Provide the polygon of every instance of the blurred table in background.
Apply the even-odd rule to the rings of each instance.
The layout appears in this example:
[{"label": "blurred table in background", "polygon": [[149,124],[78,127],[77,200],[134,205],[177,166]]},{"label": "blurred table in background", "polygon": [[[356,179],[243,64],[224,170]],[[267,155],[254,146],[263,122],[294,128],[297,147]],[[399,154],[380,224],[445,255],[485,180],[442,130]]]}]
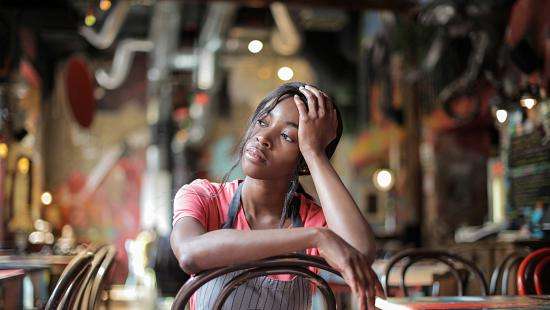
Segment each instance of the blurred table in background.
[{"label": "blurred table in background", "polygon": [[[30,254],[28,255],[0,255],[0,271],[18,269],[22,271],[24,276],[32,283],[32,287],[25,286],[23,293],[23,300],[28,301],[24,304],[39,308],[44,306],[57,280],[65,268],[74,256],[54,255]],[[1,309],[11,309],[9,308],[0,308]]]},{"label": "blurred table in background", "polygon": [[5,270],[0,270],[0,309],[22,309],[23,307],[22,303],[23,293],[23,281],[25,274],[24,270],[18,269],[7,269]]},{"label": "blurred table in background", "polygon": [[32,254],[27,255],[0,255],[0,269],[9,269],[16,268],[23,269],[35,267],[45,267],[49,268],[52,275],[60,275],[63,271],[63,270],[74,256],[66,255],[50,255]]}]

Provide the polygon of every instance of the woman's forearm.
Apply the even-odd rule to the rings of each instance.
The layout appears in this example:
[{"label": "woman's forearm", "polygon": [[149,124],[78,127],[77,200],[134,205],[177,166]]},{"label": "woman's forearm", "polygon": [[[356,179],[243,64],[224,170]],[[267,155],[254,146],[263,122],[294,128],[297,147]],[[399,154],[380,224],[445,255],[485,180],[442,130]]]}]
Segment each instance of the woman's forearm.
[{"label": "woman's forearm", "polygon": [[181,267],[188,273],[193,274],[203,270],[242,263],[246,262],[316,247],[321,233],[318,228],[294,228],[292,229],[276,229],[248,231],[229,229],[216,230],[193,237],[179,235],[175,228],[172,234],[172,245]]},{"label": "woman's forearm", "polygon": [[329,228],[361,252],[366,255],[372,260],[375,254],[375,246],[374,235],[370,226],[361,213],[351,195],[342,182],[326,155],[322,154],[304,154],[309,169],[315,185],[320,201]]}]

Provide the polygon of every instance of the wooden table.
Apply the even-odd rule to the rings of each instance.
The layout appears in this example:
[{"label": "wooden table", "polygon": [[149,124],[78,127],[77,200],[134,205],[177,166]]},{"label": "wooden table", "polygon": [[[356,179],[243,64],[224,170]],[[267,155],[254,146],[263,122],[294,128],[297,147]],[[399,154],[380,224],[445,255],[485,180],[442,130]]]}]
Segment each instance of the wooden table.
[{"label": "wooden table", "polygon": [[428,297],[406,298],[389,298],[385,300],[378,298],[376,300],[376,308],[383,310],[398,310],[439,309],[550,309],[550,295],[544,295],[542,296],[471,296],[449,297]]},{"label": "wooden table", "polygon": [[8,269],[6,270],[0,270],[0,309],[22,309],[23,285],[23,279],[25,275],[24,271],[20,269]]},{"label": "wooden table", "polygon": [[30,254],[28,255],[0,255],[0,270],[13,269],[22,269],[31,280],[33,287],[33,296],[24,298],[32,298],[35,307],[40,308],[44,306],[57,280],[65,268],[74,256],[50,255]]},{"label": "wooden table", "polygon": [[63,271],[66,266],[74,256],[54,255],[49,255],[32,254],[28,255],[0,255],[0,269],[12,269],[16,268],[20,269],[24,269],[28,267],[48,267],[53,275],[60,275]]}]

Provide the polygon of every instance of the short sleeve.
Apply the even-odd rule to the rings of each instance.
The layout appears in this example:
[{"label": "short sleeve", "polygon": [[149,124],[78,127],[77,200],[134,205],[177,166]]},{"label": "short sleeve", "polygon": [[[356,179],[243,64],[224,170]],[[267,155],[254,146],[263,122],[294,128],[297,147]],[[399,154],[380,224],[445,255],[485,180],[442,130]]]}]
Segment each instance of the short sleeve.
[{"label": "short sleeve", "polygon": [[214,194],[211,189],[207,180],[197,179],[189,184],[185,185],[179,189],[175,196],[173,206],[173,226],[181,219],[186,216],[194,218],[198,221],[207,229],[209,217],[213,203],[212,198]]}]

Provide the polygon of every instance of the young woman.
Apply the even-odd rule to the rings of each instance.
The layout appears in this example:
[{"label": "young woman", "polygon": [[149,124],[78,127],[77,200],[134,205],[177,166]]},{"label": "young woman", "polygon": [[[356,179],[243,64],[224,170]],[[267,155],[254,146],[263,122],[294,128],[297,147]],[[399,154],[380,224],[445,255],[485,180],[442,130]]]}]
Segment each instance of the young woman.
[{"label": "young woman", "polygon": [[[282,85],[262,100],[252,117],[247,131],[241,144],[239,161],[246,178],[230,182],[214,183],[205,180],[196,180],[180,189],[175,198],[171,245],[182,269],[190,274],[213,268],[237,264],[283,254],[302,251],[310,255],[320,255],[334,268],[342,273],[344,279],[358,297],[362,309],[367,307],[374,309],[374,295],[383,293],[370,266],[374,258],[375,248],[373,232],[329,161],[342,134],[342,122],[339,112],[328,96],[313,86],[295,82]],[[230,309],[309,309],[311,304],[311,290],[304,279],[278,276],[258,278],[240,287],[228,299],[224,305]],[[210,309],[224,284],[230,280],[231,275],[222,279],[213,280],[196,292],[191,301],[191,309]],[[320,207],[303,191],[298,181],[298,175],[311,174],[320,202]]]}]

